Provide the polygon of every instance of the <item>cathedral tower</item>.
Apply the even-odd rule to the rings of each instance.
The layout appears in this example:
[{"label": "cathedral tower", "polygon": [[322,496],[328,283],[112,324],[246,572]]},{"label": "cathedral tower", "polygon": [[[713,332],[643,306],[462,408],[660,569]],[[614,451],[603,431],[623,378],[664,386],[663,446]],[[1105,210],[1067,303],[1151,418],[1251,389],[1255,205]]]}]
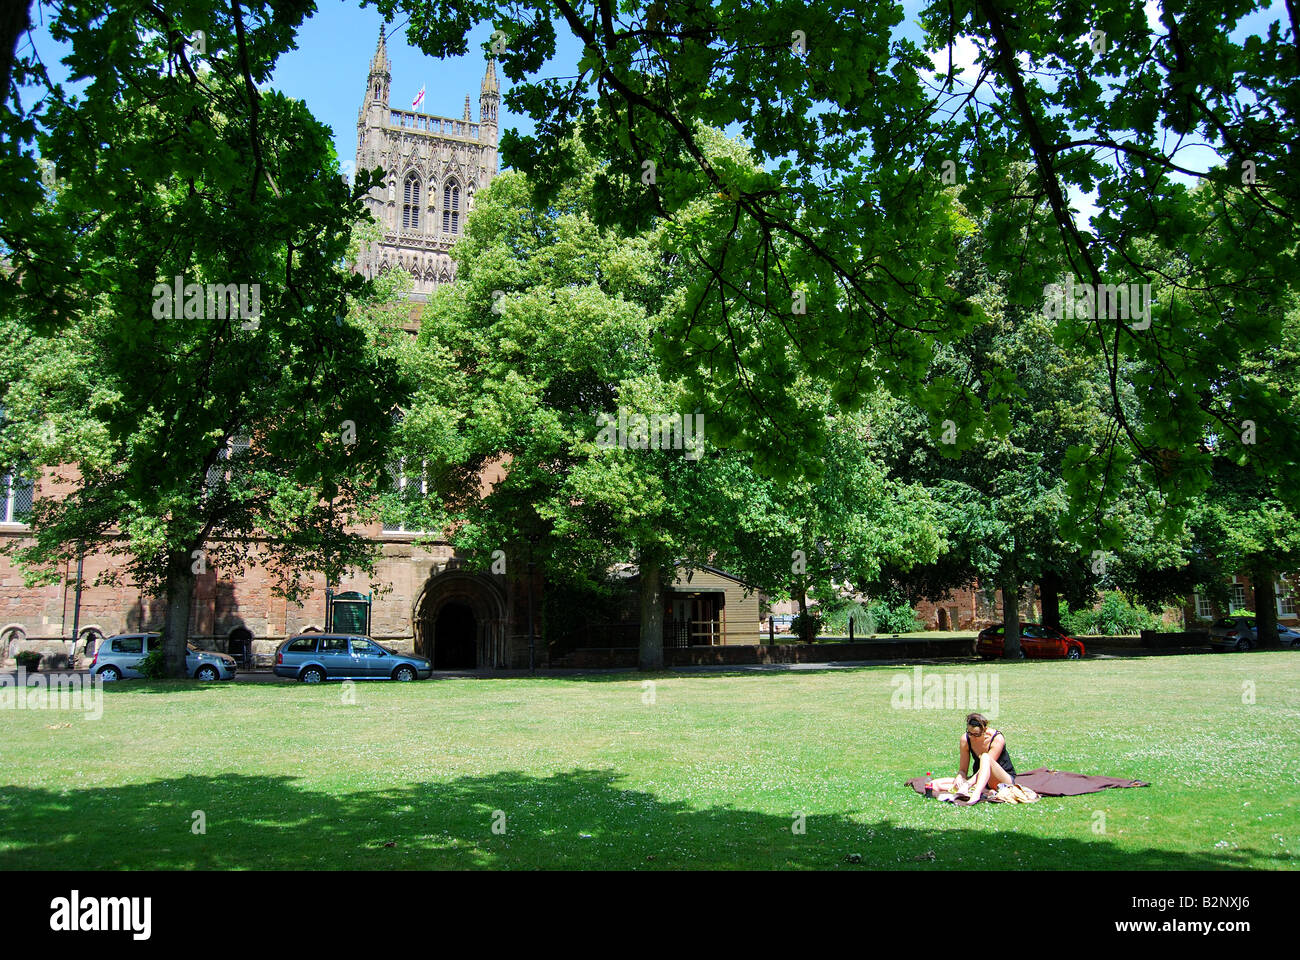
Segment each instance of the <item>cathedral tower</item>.
[{"label": "cathedral tower", "polygon": [[453,119],[390,107],[391,65],[382,28],[371,64],[366,93],[358,118],[356,169],[383,168],[385,184],[373,190],[365,203],[382,230],[382,238],[362,252],[356,270],[370,278],[398,264],[413,275],[412,300],[423,301],[441,284],[453,281],[455,268],[448,251],[459,236],[477,191],[483,189],[498,172],[498,114],[499,94],[494,63],[489,60],[481,88],[479,123],[472,120],[468,95],[462,119]]}]

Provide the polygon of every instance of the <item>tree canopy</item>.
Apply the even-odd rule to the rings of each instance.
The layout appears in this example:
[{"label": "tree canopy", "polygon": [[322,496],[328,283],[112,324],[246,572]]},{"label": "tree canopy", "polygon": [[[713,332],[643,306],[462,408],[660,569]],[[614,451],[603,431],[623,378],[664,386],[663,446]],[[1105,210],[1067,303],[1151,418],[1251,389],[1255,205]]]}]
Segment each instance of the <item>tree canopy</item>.
[{"label": "tree canopy", "polygon": [[[4,420],[0,456],[31,471],[57,466],[74,471],[33,505],[31,540],[16,545],[16,557],[38,571],[97,547],[124,558],[124,571],[143,590],[167,595],[166,657],[171,675],[183,675],[192,583],[210,564],[231,575],[256,556],[290,597],[301,592],[300,574],[368,563],[374,548],[353,524],[364,519],[379,490],[391,427],[390,410],[402,393],[397,366],[354,314],[373,293],[343,262],[373,176],[361,174],[352,188],[341,179],[328,131],[297,101],[258,89],[311,5],[196,6],[174,16],[151,4],[89,5],[63,4],[50,29],[71,43],[70,66],[92,81],[78,99],[50,86],[35,142],[58,176],[33,207],[3,221],[11,269],[1,310]],[[187,49],[189,30],[208,31],[203,55]]]}]

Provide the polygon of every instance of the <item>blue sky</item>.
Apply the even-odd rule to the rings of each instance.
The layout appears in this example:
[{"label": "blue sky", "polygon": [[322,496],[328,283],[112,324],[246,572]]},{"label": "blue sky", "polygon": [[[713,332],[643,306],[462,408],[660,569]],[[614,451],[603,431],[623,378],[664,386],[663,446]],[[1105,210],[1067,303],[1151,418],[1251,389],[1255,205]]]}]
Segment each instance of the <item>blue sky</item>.
[{"label": "blue sky", "polygon": [[[367,74],[384,18],[373,8],[361,8],[356,0],[319,0],[317,13],[303,25],[297,36],[297,48],[286,53],[277,65],[271,86],[305,102],[314,116],[332,129],[340,162],[355,158],[357,114],[366,91]],[[466,94],[470,94],[473,119],[478,121],[480,87],[486,65],[480,46],[491,39],[492,26],[485,23],[470,33],[468,55],[441,61],[428,57],[407,43],[404,16],[398,15],[387,27],[389,56],[392,62],[391,106],[406,110],[423,84],[427,92],[419,112],[460,119]],[[66,82],[67,71],[59,61],[67,49],[53,40],[44,24],[49,12],[39,7],[34,9],[33,41],[56,82]],[[578,58],[579,44],[567,32],[560,32],[555,69],[542,76],[572,73]],[[512,126],[530,134],[535,126],[528,118],[511,115],[503,106],[500,117],[502,130]],[[498,67],[497,76],[503,94],[512,86]]]},{"label": "blue sky", "polygon": [[[319,0],[317,13],[298,32],[297,47],[281,57],[271,85],[306,103],[312,114],[332,129],[339,159],[349,171],[356,152],[356,118],[365,93],[368,69],[383,18],[374,8],[362,8],[356,0]],[[491,24],[480,25],[470,33],[468,55],[441,61],[428,57],[407,43],[405,19],[400,13],[387,27],[389,56],[392,62],[391,105],[406,110],[422,85],[427,89],[421,112],[455,118],[462,117],[466,93],[470,95],[473,119],[479,120],[479,90],[485,67],[482,51],[492,32]],[[58,62],[62,53],[42,24],[48,11],[36,6],[33,40],[56,80],[63,80],[67,73]],[[542,68],[540,76],[572,75],[581,47],[566,29],[560,27],[556,59]],[[1249,32],[1263,32],[1269,22],[1284,19],[1285,0],[1272,0],[1269,8],[1249,15],[1233,34],[1236,39]],[[967,67],[968,78],[980,44],[979,38],[959,37],[953,51],[955,64]],[[1213,151],[1206,147],[1192,146],[1178,157],[1187,166],[1203,169],[1216,161]],[[925,0],[904,0],[905,20],[898,33],[919,40],[915,19]],[[500,117],[502,130],[513,127],[530,134],[534,126],[529,118],[512,115],[503,106]],[[1089,197],[1072,197],[1085,223],[1096,210]],[[1159,14],[1158,0],[1145,0],[1143,6],[1154,25]],[[936,67],[947,64],[946,50],[932,56]],[[498,68],[498,79],[504,93],[511,85]]]},{"label": "blue sky", "polygon": [[[369,64],[374,53],[382,16],[372,8],[361,9],[355,0],[320,0],[318,13],[298,32],[298,48],[283,56],[276,70],[273,85],[292,97],[302,99],[317,118],[332,128],[340,160],[355,158],[357,114],[365,94]],[[470,94],[473,120],[478,121],[480,85],[487,65],[480,49],[491,37],[492,27],[487,23],[470,32],[468,55],[440,61],[427,56],[407,43],[403,16],[399,15],[387,27],[389,56],[392,62],[391,104],[394,108],[411,110],[411,102],[423,84],[427,90],[419,112],[458,119],[463,115],[465,95]],[[579,44],[566,33],[561,33],[554,70],[542,75],[556,75],[577,63]],[[530,119],[509,114],[503,106],[500,117],[501,129],[513,127],[530,134],[534,126]],[[511,85],[498,67],[497,76],[504,95]]]}]

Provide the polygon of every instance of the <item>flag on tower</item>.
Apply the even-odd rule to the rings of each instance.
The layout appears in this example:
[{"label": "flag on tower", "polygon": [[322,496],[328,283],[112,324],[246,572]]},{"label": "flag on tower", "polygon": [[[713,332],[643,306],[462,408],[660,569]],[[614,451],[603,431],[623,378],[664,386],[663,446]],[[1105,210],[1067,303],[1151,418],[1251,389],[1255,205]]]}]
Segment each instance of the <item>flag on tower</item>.
[{"label": "flag on tower", "polygon": [[425,86],[422,85],[421,89],[415,97],[412,103],[412,109],[417,109],[423,101],[425,94]]}]

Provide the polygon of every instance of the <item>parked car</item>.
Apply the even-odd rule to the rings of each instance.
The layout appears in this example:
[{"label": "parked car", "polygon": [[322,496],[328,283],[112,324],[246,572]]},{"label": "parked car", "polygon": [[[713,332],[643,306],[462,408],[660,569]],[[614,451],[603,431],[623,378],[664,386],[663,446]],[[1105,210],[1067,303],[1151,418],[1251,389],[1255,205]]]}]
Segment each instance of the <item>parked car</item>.
[{"label": "parked car", "polygon": [[[1054,658],[1081,659],[1087,653],[1082,642],[1057,629],[1036,623],[1021,623],[1020,628],[1020,640],[1021,658],[1044,659]],[[1001,658],[1004,654],[1004,624],[997,624],[986,628],[978,634],[975,652],[986,659]]]},{"label": "parked car", "polygon": [[[143,678],[138,666],[141,660],[149,653],[161,645],[162,639],[159,634],[118,634],[101,641],[89,666],[92,675],[102,677],[106,683],[128,678]],[[188,674],[196,679],[210,681],[233,679],[237,672],[236,662],[231,656],[217,652],[201,650],[190,644],[187,651],[186,664]]]},{"label": "parked car", "polygon": [[[1246,651],[1259,646],[1258,634],[1254,614],[1236,613],[1215,621],[1210,628],[1210,644],[1214,650],[1227,650]],[[1277,628],[1282,648],[1300,649],[1300,631],[1288,626],[1278,623]]]},{"label": "parked car", "polygon": [[319,683],[327,679],[389,679],[404,681],[429,678],[432,671],[432,662],[425,658],[401,654],[383,647],[368,637],[349,635],[312,633],[289,638],[277,648],[273,670],[277,676],[292,678],[308,683]]}]

